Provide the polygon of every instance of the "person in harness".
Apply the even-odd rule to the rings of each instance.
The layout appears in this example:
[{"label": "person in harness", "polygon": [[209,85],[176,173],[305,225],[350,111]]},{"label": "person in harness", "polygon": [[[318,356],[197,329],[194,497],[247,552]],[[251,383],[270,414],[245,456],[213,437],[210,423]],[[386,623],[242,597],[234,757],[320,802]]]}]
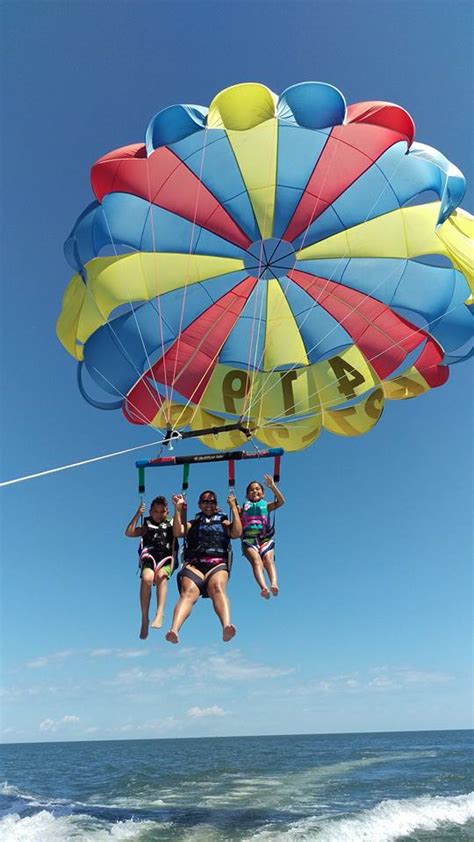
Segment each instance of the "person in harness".
[{"label": "person in harness", "polygon": [[[269,517],[270,513],[283,505],[285,501],[283,496],[270,475],[265,473],[264,478],[265,485],[273,492],[275,500],[267,503],[264,497],[264,489],[261,483],[253,480],[247,487],[246,492],[247,499],[240,511],[242,527],[242,550],[244,555],[249,561],[252,567],[254,577],[260,589],[261,596],[266,599],[270,599],[270,592],[276,597],[279,591],[274,556],[275,543],[274,538],[275,529]],[[269,580],[269,588],[265,578],[265,572]]]},{"label": "person in harness", "polygon": [[200,596],[211,599],[215,611],[221,623],[223,641],[227,642],[234,637],[236,630],[230,620],[230,607],[226,592],[231,566],[231,539],[240,537],[242,530],[237,502],[234,494],[230,493],[227,499],[231,512],[231,521],[218,507],[216,494],[211,489],[202,492],[199,498],[199,511],[192,521],[185,521],[185,501],[183,495],[174,495],[172,499],[175,507],[173,522],[173,531],[175,538],[185,537],[183,567],[178,575],[178,584],[180,595],[173,614],[172,626],[165,636],[168,641],[175,644],[179,642],[178,633],[183,623],[189,616],[194,605]]},{"label": "person in harness", "polygon": [[156,586],[157,607],[155,616],[151,624],[152,629],[160,629],[163,623],[163,617],[167,593],[167,582],[178,565],[177,558],[177,542],[173,534],[173,526],[168,514],[167,500],[162,496],[158,496],[152,502],[150,507],[149,516],[144,518],[143,525],[139,526],[138,521],[142,516],[145,508],[143,502],[139,507],[126,528],[125,535],[132,538],[141,538],[139,553],[139,563],[141,583],[140,588],[141,625],[139,637],[143,640],[147,638],[149,627],[149,614],[152,586]]}]

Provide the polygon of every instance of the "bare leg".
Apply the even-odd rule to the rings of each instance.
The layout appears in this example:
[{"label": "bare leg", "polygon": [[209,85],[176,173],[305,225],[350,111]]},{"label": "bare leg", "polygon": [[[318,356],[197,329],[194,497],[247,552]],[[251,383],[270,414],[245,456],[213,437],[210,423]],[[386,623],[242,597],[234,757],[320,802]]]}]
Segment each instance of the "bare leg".
[{"label": "bare leg", "polygon": [[279,592],[276,569],[274,561],[274,551],[273,549],[264,554],[263,561],[263,565],[269,577],[270,583],[270,587],[271,593],[275,596],[277,596]]},{"label": "bare leg", "polygon": [[223,631],[223,641],[227,642],[234,637],[236,632],[235,628],[230,621],[230,607],[228,598],[226,592],[226,587],[228,579],[228,573],[223,570],[212,575],[209,579],[207,590],[213,604],[214,609],[221,623]]},{"label": "bare leg", "polygon": [[151,592],[154,576],[153,571],[147,568],[142,571],[142,575],[140,589],[141,624],[141,626],[139,637],[143,640],[146,639],[148,635],[149,617],[149,611]]},{"label": "bare leg", "polygon": [[260,588],[261,596],[267,600],[270,596],[270,592],[264,578],[264,569],[261,557],[256,549],[248,547],[244,548],[244,554],[249,561],[252,567],[254,577]]},{"label": "bare leg", "polygon": [[167,593],[168,580],[166,573],[159,571],[155,578],[157,605],[156,615],[151,623],[151,627],[155,629],[161,628],[163,621],[163,617]]},{"label": "bare leg", "polygon": [[[178,633],[182,625],[190,614],[195,603],[200,595],[198,587],[188,577],[183,577],[181,581],[181,593],[173,613],[172,626],[165,636],[168,641],[172,643],[179,643]],[[197,571],[197,575],[202,575]]]}]

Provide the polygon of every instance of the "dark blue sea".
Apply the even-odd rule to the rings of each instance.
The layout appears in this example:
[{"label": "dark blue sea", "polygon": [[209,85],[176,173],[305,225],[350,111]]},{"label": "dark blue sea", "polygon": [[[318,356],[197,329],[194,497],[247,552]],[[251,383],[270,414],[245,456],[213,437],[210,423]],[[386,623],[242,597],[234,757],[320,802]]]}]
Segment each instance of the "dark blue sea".
[{"label": "dark blue sea", "polygon": [[141,840],[202,840],[206,842],[233,840],[313,840],[320,842],[390,842],[394,840],[474,840],[474,769],[473,732],[466,731],[357,734],[18,744],[1,746],[0,757],[2,777],[0,839],[9,842],[57,842],[65,840]]}]

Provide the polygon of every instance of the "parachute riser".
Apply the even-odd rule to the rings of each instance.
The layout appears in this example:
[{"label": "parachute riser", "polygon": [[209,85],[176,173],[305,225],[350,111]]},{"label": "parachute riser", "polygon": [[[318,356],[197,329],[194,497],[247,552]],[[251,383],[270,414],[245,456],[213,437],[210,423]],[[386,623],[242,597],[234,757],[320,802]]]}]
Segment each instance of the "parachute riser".
[{"label": "parachute riser", "polygon": [[[144,501],[145,489],[145,471],[144,467],[138,467],[138,492],[140,499],[140,504],[142,505]],[[140,521],[140,525],[143,525],[143,514],[141,514]]]},{"label": "parachute riser", "polygon": [[165,446],[171,451],[173,450],[173,442],[184,439],[209,435],[217,435],[222,432],[240,431],[249,439],[253,438],[253,432],[250,428],[246,426],[240,421],[231,424],[226,424],[219,426],[214,426],[207,428],[182,432],[174,429],[170,426],[167,427],[167,431],[162,443]]}]

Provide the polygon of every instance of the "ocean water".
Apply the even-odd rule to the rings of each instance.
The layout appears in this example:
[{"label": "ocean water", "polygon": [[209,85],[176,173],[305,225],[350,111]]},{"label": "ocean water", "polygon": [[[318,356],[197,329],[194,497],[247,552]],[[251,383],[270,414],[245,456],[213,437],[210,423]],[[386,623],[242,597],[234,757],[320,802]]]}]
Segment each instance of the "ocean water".
[{"label": "ocean water", "polygon": [[235,840],[317,840],[321,842],[364,842],[474,840],[474,768],[473,731],[393,733],[57,743],[3,745],[0,749],[1,786],[0,839],[6,842],[57,842],[65,840],[139,840],[225,842]]}]

